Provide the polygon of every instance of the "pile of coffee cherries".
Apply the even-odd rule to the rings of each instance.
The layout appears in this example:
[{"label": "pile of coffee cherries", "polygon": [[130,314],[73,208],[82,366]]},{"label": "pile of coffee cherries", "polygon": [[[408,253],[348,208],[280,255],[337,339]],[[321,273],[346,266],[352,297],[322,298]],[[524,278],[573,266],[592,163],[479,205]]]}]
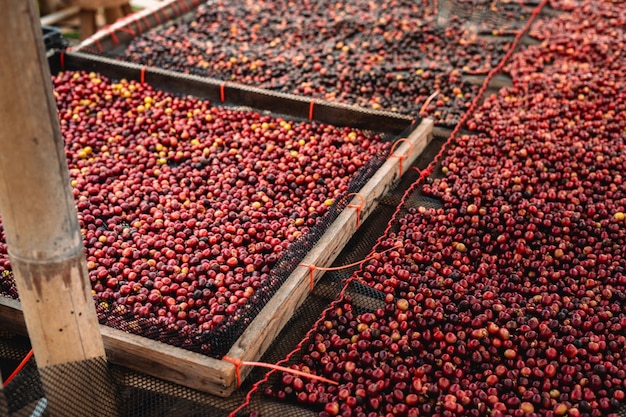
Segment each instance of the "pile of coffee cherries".
[{"label": "pile of coffee cherries", "polygon": [[[262,300],[256,294],[267,294],[266,286],[275,286],[269,272],[293,244],[307,238],[307,233],[321,222],[332,205],[346,194],[354,176],[373,163],[382,163],[388,155],[390,144],[378,135],[346,127],[336,127],[313,122],[292,121],[256,112],[215,106],[208,101],[173,95],[134,81],[112,81],[95,73],[65,72],[52,77],[79,221],[84,240],[89,274],[96,303],[112,314],[146,319],[148,323],[167,327],[185,335],[192,335],[219,328]],[[6,244],[0,245],[1,280],[11,289],[10,270]]]},{"label": "pile of coffee cherries", "polygon": [[622,249],[626,243],[626,91],[624,46],[626,41],[626,8],[610,2],[586,2],[570,14],[545,20],[536,28],[544,42],[516,55],[509,67],[515,84],[486,99],[465,126],[476,133],[457,137],[438,168],[442,174],[422,185],[421,193],[441,200],[443,208],[407,207],[407,214],[400,217],[394,230],[381,238],[375,255],[351,278],[378,290],[386,303],[377,309],[347,297],[337,300],[312,330],[293,367],[338,381],[339,385],[315,382],[283,374],[279,384],[265,391],[278,398],[290,398],[318,410],[320,416],[613,416],[626,402],[626,259]]},{"label": "pile of coffee cherries", "polygon": [[[504,26],[501,30],[509,30],[509,23],[519,26],[525,22],[533,8],[515,3],[483,2],[461,6],[442,1],[439,8],[433,7],[433,2],[400,0],[378,3],[362,0],[351,0],[339,3],[315,0],[297,4],[291,1],[245,1],[236,3],[220,0],[200,8],[192,18],[171,24],[134,39],[121,58],[133,62],[275,90],[372,108],[389,110],[416,116],[421,112],[433,118],[441,125],[454,127],[479,89],[462,78],[462,73],[485,74],[499,62],[509,47],[512,39],[496,38],[487,40],[479,36],[479,25],[495,15]],[[436,91],[440,92],[437,99],[423,109],[429,96]],[[497,31],[500,26],[492,21],[487,31]],[[467,24],[459,17],[460,13],[477,24]],[[517,12],[501,13],[505,8],[514,8]]]}]

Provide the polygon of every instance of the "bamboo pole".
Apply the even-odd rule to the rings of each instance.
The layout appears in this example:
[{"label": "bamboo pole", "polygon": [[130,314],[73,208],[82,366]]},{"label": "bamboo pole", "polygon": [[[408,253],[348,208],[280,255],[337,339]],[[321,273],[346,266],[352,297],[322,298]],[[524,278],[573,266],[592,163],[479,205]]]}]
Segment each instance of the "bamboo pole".
[{"label": "bamboo pole", "polygon": [[92,298],[81,235],[72,193],[65,154],[35,0],[6,0],[0,15],[0,92],[0,206],[10,258],[25,317],[26,324],[48,403],[48,412],[50,416],[89,415],[115,415],[113,387],[106,365],[106,357]]}]

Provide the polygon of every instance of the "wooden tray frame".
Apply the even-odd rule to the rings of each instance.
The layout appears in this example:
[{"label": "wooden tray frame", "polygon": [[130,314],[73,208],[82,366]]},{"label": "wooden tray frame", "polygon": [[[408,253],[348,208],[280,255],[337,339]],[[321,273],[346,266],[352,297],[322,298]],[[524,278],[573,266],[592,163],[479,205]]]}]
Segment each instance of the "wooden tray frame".
[{"label": "wooden tray frame", "polygon": [[[101,29],[89,37],[72,49],[77,52],[89,52],[108,55],[115,54],[121,49],[125,48],[135,37],[147,32],[163,24],[179,18],[196,9],[203,4],[207,4],[207,0],[165,0],[155,8],[146,8],[118,20],[112,24]],[[210,1],[207,6],[210,7]]]},{"label": "wooden tray frame", "polygon": [[[190,388],[222,397],[229,397],[252,369],[246,366],[241,367],[239,378],[233,362],[217,359],[102,325],[100,327],[108,360],[112,363]],[[301,265],[330,266],[362,222],[372,213],[380,200],[394,185],[423,151],[431,140],[434,122],[424,118],[396,147],[390,156],[359,191],[360,197],[353,198],[302,261]],[[258,89],[233,85],[226,89],[230,104],[249,106],[304,119],[308,115],[321,122],[397,133],[415,125],[408,118],[391,113],[371,111],[325,102],[318,102],[287,94],[278,94]],[[308,295],[311,288],[325,272],[300,265],[284,282],[227,353],[228,358],[244,361],[258,361]],[[212,99],[224,98],[225,88],[222,82],[195,77],[191,77],[156,69],[147,69],[131,64],[124,64],[104,58],[71,53],[50,56],[51,69],[53,73],[62,69],[79,69],[99,72],[111,77],[148,80],[157,87]],[[20,334],[27,334],[20,302],[0,296],[0,328]]]}]

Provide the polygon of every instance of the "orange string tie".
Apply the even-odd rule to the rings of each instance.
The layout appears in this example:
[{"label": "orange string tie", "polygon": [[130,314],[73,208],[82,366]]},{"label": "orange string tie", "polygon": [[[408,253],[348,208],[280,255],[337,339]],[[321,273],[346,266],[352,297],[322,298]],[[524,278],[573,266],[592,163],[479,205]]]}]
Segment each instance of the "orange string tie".
[{"label": "orange string tie", "polygon": [[177,1],[172,3],[172,9],[177,16],[179,16],[182,14],[182,10],[181,10]]},{"label": "orange string tie", "polygon": [[302,263],[298,266],[307,267],[309,270],[309,277],[310,291],[313,291],[314,287],[314,270],[316,269],[320,269],[322,268],[318,268],[314,265],[306,264]]},{"label": "orange string tie", "polygon": [[179,4],[179,8],[180,7],[182,13],[185,13],[189,11],[190,10],[188,5],[186,1],[184,0]]},{"label": "orange string tie", "polygon": [[411,169],[415,171],[419,174],[421,173],[421,170],[417,167],[412,167],[409,169]]},{"label": "orange string tie", "polygon": [[136,35],[135,31],[131,30],[133,29],[129,27],[131,26],[123,26],[117,29],[119,30],[128,33],[129,35],[135,37],[133,36],[137,36]]},{"label": "orange string tie", "polygon": [[349,204],[348,203],[347,207],[356,209],[356,228],[358,229],[360,226],[360,217],[361,211],[363,208],[365,204],[365,200],[363,196],[361,194],[357,193],[351,193],[347,195],[350,196],[355,196],[359,198],[361,202],[359,205]]},{"label": "orange string tie", "polygon": [[335,385],[339,385],[340,384],[336,381],[331,380],[324,377],[302,371],[295,369],[273,364],[258,362],[247,361],[243,361],[242,364],[249,366],[255,366],[264,367],[270,369],[277,370],[293,374],[299,376],[324,382]]},{"label": "orange string tie", "polygon": [[237,387],[240,388],[241,384],[241,374],[240,369],[243,364],[243,361],[233,358],[227,356],[223,356],[222,359],[229,362],[233,363],[235,367],[235,373],[237,381]]},{"label": "orange string tie", "polygon": [[143,28],[140,22],[140,20],[141,19],[137,18],[133,20],[136,26],[136,31],[137,35],[139,35],[143,33]]},{"label": "orange string tie", "polygon": [[424,103],[421,108],[419,112],[420,115],[422,115],[428,107],[429,105],[432,101],[439,93],[439,91],[436,91],[430,95]]},{"label": "orange string tie", "polygon": [[220,97],[221,103],[224,103],[225,101],[225,87],[226,83],[225,82],[220,85]]},{"label": "orange string tie", "polygon": [[[405,138],[399,138],[393,145],[390,151],[390,157],[395,157],[399,159],[399,176],[402,176],[403,172],[403,162],[408,156],[410,154],[413,152],[413,144]],[[402,142],[408,143],[409,147],[408,151],[406,155],[396,155],[394,152],[399,143],[403,143]]]},{"label": "orange string tie", "polygon": [[433,171],[433,168],[430,166],[420,172],[420,177],[419,181],[423,181],[428,177],[430,176]]},{"label": "orange string tie", "polygon": [[143,15],[142,18],[145,26],[147,32],[151,27],[150,23],[146,15]]},{"label": "orange string tie", "polygon": [[313,99],[310,103],[309,110],[309,120],[311,121],[313,120],[314,110],[315,102]]},{"label": "orange string tie", "polygon": [[336,271],[353,267],[358,266],[382,254],[395,249],[402,246],[402,242],[397,242],[395,245],[381,252],[374,253],[371,255],[359,261],[353,263],[335,267],[320,267],[313,265],[302,263],[301,262],[298,266],[306,267],[309,268],[309,274],[310,290],[313,291],[314,287],[314,277],[313,272],[314,270],[325,271]]},{"label": "orange string tie", "polygon": [[168,16],[163,8],[157,8],[157,12],[158,10],[161,14],[161,18],[162,17],[164,22],[167,22],[168,20]]},{"label": "orange string tie", "polygon": [[143,84],[145,83],[145,76],[146,66],[142,66],[140,72],[140,83]]},{"label": "orange string tie", "polygon": [[116,46],[119,45],[119,42],[116,35],[114,29],[113,31],[110,25],[107,25],[104,29],[109,35],[111,38],[111,39]]},{"label": "orange string tie", "polygon": [[97,49],[99,53],[103,53],[103,49],[98,38],[96,38],[95,37],[94,42],[96,45]]},{"label": "orange string tie", "polygon": [[235,369],[238,389],[241,385],[241,375],[240,370],[241,366],[251,366],[262,367],[274,370],[282,371],[306,378],[320,381],[335,385],[338,385],[339,383],[321,376],[305,372],[295,369],[269,363],[250,361],[243,361],[235,358],[231,358],[227,356],[223,356],[222,359],[232,363],[235,365]]},{"label": "orange string tie", "polygon": [[155,18],[156,21],[158,25],[161,25],[161,21],[162,23],[160,16],[159,16],[157,11],[155,10],[152,14]]}]

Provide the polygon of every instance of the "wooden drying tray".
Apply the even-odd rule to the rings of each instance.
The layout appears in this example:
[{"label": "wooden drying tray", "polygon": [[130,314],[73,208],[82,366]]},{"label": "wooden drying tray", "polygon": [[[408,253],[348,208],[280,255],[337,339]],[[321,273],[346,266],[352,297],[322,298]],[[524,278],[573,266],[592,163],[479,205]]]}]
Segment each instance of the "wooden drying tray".
[{"label": "wooden drying tray", "polygon": [[[427,118],[412,124],[408,117],[386,112],[372,111],[286,94],[279,94],[259,89],[227,84],[205,78],[186,76],[158,69],[145,69],[137,65],[122,63],[104,58],[68,53],[52,55],[49,60],[52,73],[65,69],[95,71],[112,78],[125,78],[146,81],[158,88],[182,94],[189,94],[229,105],[245,106],[309,120],[397,134],[415,126],[404,141],[399,142],[391,155],[358,192],[362,198],[354,197],[300,263],[322,267],[330,266],[357,229],[359,221],[363,222],[372,212],[380,200],[409,168],[432,139],[433,121]],[[100,328],[109,362],[174,383],[218,396],[227,397],[237,389],[238,381],[235,365],[231,362],[210,357],[102,325]],[[300,265],[284,282],[227,353],[230,358],[243,361],[258,361],[297,309],[309,295],[311,283],[316,283],[324,272]],[[27,334],[20,304],[16,301],[0,297],[0,327],[22,334]],[[244,366],[240,369],[242,381],[249,373],[250,367]]]},{"label": "wooden drying tray", "polygon": [[174,20],[194,10],[203,4],[211,4],[205,0],[166,0],[152,8],[146,8],[124,17],[118,20],[114,23],[101,29],[89,37],[83,40],[80,44],[75,47],[76,51],[115,55],[117,51],[126,47],[134,38],[155,28],[163,24]]},{"label": "wooden drying tray", "polygon": [[[231,395],[237,388],[237,379],[235,365],[228,361],[220,360],[101,325],[100,327],[108,359],[112,363],[194,389],[223,397]],[[363,221],[369,216],[379,201],[390,189],[403,173],[410,169],[411,164],[430,142],[433,125],[432,119],[424,119],[408,137],[406,141],[399,144],[393,154],[404,157],[390,157],[359,192],[365,202],[356,197],[342,212],[303,260],[301,264],[329,267],[357,229],[357,216]],[[300,305],[304,302],[310,291],[310,271],[308,267],[300,266],[291,274],[231,348],[226,356],[243,361],[258,361]],[[0,297],[0,320],[2,328],[21,334],[27,334],[19,302]],[[317,283],[324,271],[313,270],[312,279]],[[241,370],[241,379],[245,378],[251,369],[245,366]]]}]

